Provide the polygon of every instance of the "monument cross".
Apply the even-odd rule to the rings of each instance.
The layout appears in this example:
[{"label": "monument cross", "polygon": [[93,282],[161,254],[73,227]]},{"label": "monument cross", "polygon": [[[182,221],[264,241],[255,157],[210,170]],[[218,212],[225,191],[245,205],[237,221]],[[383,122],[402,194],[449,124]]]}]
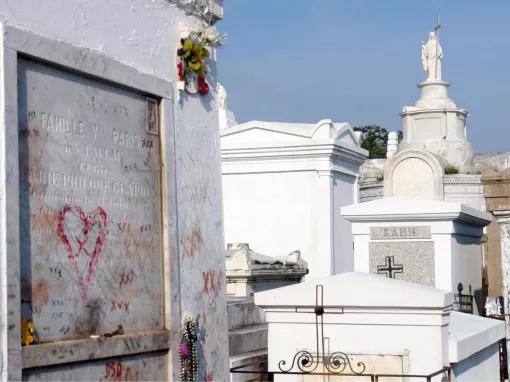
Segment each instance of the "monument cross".
[{"label": "monument cross", "polygon": [[381,265],[377,266],[377,273],[380,274],[384,274],[389,278],[395,278],[394,275],[398,273],[403,273],[403,265],[397,264],[395,264],[394,257],[395,256],[386,256],[385,259],[385,265]]},{"label": "monument cross", "polygon": [[[436,47],[436,57],[439,57],[438,47],[439,45],[439,29],[441,28],[440,19],[439,15],[437,15],[436,25],[434,29],[434,31],[436,35],[437,42]],[[437,75],[438,71],[438,59],[436,59],[435,62],[435,72]]]}]

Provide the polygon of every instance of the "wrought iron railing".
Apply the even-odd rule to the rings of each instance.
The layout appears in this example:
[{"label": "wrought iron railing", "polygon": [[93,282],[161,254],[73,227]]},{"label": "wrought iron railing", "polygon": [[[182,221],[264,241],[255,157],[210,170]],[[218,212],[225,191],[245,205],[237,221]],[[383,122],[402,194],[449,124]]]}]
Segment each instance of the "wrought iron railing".
[{"label": "wrought iron railing", "polygon": [[[304,371],[278,371],[260,370],[260,368],[256,368],[256,364],[246,364],[230,368],[231,373],[259,375],[261,376],[261,381],[274,381],[274,376],[279,374],[290,375],[309,375],[332,376],[336,378],[349,377],[356,377],[365,379],[374,382],[378,382],[383,378],[399,378],[403,379],[408,378],[421,378],[428,382],[431,382],[433,377],[443,374],[448,382],[452,381],[451,369],[449,366],[429,374],[395,374],[357,373],[339,373],[337,372],[333,373],[329,371],[325,372],[320,372],[316,371],[312,372]],[[346,381],[350,381],[352,379],[346,379]],[[248,369],[251,367],[255,367],[252,369]]]},{"label": "wrought iron railing", "polygon": [[454,307],[453,305],[454,310],[465,313],[473,314],[473,305],[474,297],[471,290],[471,284],[469,287],[469,294],[463,294],[463,285],[460,281],[457,287],[458,294],[454,294]]}]

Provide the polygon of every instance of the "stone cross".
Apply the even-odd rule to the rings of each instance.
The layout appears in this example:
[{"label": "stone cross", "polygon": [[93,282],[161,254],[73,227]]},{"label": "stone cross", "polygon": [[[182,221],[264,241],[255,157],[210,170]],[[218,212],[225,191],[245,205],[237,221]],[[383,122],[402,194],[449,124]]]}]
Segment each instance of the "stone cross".
[{"label": "stone cross", "polygon": [[377,273],[380,274],[384,274],[389,278],[395,278],[394,275],[398,273],[403,273],[403,265],[397,264],[395,264],[394,257],[395,256],[386,256],[385,259],[385,265],[381,265],[377,266]]}]

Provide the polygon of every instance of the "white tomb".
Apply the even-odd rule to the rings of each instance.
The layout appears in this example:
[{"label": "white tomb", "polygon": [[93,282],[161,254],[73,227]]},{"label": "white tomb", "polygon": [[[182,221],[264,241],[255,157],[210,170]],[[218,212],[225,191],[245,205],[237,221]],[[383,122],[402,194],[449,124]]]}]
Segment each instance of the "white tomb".
[{"label": "white tomb", "polygon": [[484,227],[490,223],[490,216],[476,209],[457,203],[415,198],[387,198],[343,207],[341,213],[352,225],[354,240],[354,262],[356,271],[363,272],[378,273],[385,276],[422,284],[455,292],[460,281],[467,291],[470,286],[475,295],[481,292],[482,284],[482,256],[481,239]]},{"label": "white tomb", "polygon": [[[0,1],[0,224],[1,228],[0,301],[0,380],[92,381],[107,380],[180,380],[179,339],[183,320],[188,314],[200,321],[200,366],[197,379],[227,380],[228,376],[228,352],[220,165],[218,141],[216,96],[216,60],[211,56],[209,82],[211,90],[206,98],[178,93],[178,76],[175,59],[182,31],[194,31],[223,17],[222,1],[208,1],[205,9],[198,2],[130,0],[44,1]],[[34,322],[38,343],[23,347],[20,339],[22,318]],[[124,333],[109,338],[102,335],[114,332],[121,324]],[[212,26],[206,34],[216,32]]]},{"label": "white tomb", "polygon": [[[290,370],[300,371],[294,354],[308,352],[313,360],[301,367],[308,371],[317,366],[313,372],[329,372],[321,356],[326,353],[326,359],[335,352],[345,373],[416,375],[427,376],[450,366],[456,381],[499,380],[499,364],[498,341],[504,337],[504,322],[452,311],[453,296],[451,292],[424,286],[362,273],[345,273],[277,289],[256,293],[254,302],[265,310],[269,329],[268,348],[268,371]],[[302,381],[303,375],[275,374],[275,381]],[[322,317],[325,343],[324,352],[321,343],[321,331],[319,330],[319,351],[317,351],[316,318],[320,322]],[[445,374],[441,373],[430,380],[435,381],[444,380]],[[315,312],[323,310],[322,316],[317,316]],[[409,378],[404,380],[426,380]]]},{"label": "white tomb", "polygon": [[262,253],[271,253],[277,256],[286,256],[290,247],[298,249],[308,264],[311,277],[323,276],[353,270],[351,228],[349,223],[340,214],[340,207],[355,202],[356,181],[360,165],[366,157],[367,152],[360,147],[359,141],[348,123],[334,123],[330,120],[323,120],[315,124],[302,124],[253,121],[221,130],[225,234],[226,243],[247,242]]},{"label": "white tomb", "polygon": [[227,279],[226,291],[228,296],[245,297],[251,296],[256,292],[276,288],[301,282],[302,278],[308,273],[308,268],[306,262],[301,259],[299,251],[294,251],[284,257],[273,257],[261,254],[252,250],[247,243],[237,243],[233,244],[229,244],[226,253],[226,281]]}]

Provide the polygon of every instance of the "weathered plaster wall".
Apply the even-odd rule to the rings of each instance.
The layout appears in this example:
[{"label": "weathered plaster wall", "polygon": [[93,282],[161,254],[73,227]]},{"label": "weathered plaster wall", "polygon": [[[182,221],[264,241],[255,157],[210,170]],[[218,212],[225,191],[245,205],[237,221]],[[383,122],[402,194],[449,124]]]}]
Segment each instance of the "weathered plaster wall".
[{"label": "weathered plaster wall", "polygon": [[[312,172],[302,173],[286,173],[248,174],[231,174],[223,175],[226,231],[226,243],[248,243],[254,251],[275,256],[286,256],[294,250],[300,250],[304,260],[308,262],[310,267],[320,267],[320,262],[316,264],[318,233],[310,230],[310,226],[304,223],[315,221],[314,210],[309,203],[313,198],[318,176]],[[279,236],[275,241],[274,232],[278,232]],[[279,206],[284,209],[276,210],[274,206]],[[255,230],[251,227],[261,227]],[[293,192],[289,193],[290,188]]]},{"label": "weathered plaster wall", "polygon": [[[501,250],[501,243],[500,226],[495,218],[487,230],[487,274],[488,296],[493,297],[497,297],[504,294],[502,277],[504,277],[508,271],[510,265],[502,261]],[[490,212],[510,209],[510,173],[508,170],[504,171],[486,170],[482,175],[482,179],[484,186],[484,193],[486,201],[487,209]]]},{"label": "weathered plaster wall", "polygon": [[[170,206],[172,213],[162,225],[177,230],[178,237],[169,239],[174,243],[165,254],[169,267],[165,276],[171,275],[172,299],[167,298],[164,304],[169,304],[173,319],[180,321],[185,312],[199,318],[201,326],[200,334],[201,350],[201,379],[224,380],[228,378],[228,354],[224,267],[221,186],[216,91],[216,66],[212,65],[209,79],[211,94],[203,98],[185,96],[174,106],[175,137],[171,137],[170,141],[175,140],[175,189],[177,200],[175,206]],[[183,11],[163,0],[90,0],[86,1],[42,0],[35,3],[30,0],[5,0],[0,3],[0,22],[50,38],[93,50],[101,53],[138,70],[171,82],[176,81],[175,58],[180,29],[184,26],[198,25],[200,20],[195,17],[186,16]],[[178,329],[171,333],[173,359],[170,369],[172,374],[169,379],[177,379],[179,371],[177,353]],[[75,379],[82,371],[77,367],[77,374],[70,371],[60,375],[58,370],[40,374],[40,378],[58,379],[63,378]],[[106,366],[99,361],[97,376],[104,377]],[[163,368],[159,358],[154,366],[160,373]],[[6,354],[1,354],[2,365],[7,361]],[[157,374],[146,374],[151,380]],[[1,314],[7,314],[4,306]]]},{"label": "weathered plaster wall", "polygon": [[45,36],[88,48],[103,53],[144,72],[156,75],[171,82],[175,77],[174,56],[180,25],[195,25],[199,20],[194,17],[186,17],[183,11],[164,0],[110,0],[106,1],[94,0],[87,1],[41,0],[36,3],[30,0],[5,0],[0,3],[0,21],[24,28]]}]

